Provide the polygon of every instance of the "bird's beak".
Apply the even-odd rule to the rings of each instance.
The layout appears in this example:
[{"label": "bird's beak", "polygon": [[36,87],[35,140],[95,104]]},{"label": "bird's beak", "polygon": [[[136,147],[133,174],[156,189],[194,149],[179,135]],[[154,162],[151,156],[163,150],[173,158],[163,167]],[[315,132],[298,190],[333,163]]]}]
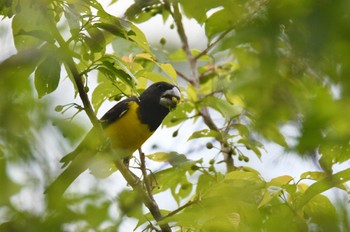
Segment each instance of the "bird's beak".
[{"label": "bird's beak", "polygon": [[165,107],[169,108],[170,110],[174,109],[179,102],[180,100],[181,95],[180,91],[178,87],[174,86],[173,88],[164,92],[161,96],[160,100],[160,104],[164,106]]}]

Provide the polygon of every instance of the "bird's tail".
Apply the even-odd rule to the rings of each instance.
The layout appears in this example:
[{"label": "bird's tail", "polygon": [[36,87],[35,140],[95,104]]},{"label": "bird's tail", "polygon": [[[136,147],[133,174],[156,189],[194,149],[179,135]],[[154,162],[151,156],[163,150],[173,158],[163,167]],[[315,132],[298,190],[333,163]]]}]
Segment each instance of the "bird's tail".
[{"label": "bird's tail", "polygon": [[92,152],[85,152],[84,154],[80,153],[60,175],[46,188],[45,192],[47,203],[49,207],[55,207],[55,208],[59,207],[63,200],[62,196],[67,189],[76,178],[87,169],[92,158],[93,154]]}]

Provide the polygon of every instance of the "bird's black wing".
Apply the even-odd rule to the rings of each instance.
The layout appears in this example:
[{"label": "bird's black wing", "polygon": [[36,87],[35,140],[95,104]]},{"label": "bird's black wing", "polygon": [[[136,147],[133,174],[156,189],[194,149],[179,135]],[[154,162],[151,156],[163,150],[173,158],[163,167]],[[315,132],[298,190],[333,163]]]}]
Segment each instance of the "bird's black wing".
[{"label": "bird's black wing", "polygon": [[105,128],[110,124],[114,122],[120,118],[126,113],[129,108],[129,103],[133,101],[138,102],[139,102],[138,98],[136,97],[130,97],[120,102],[113,107],[107,112],[105,113],[101,119],[100,118],[103,128]]}]

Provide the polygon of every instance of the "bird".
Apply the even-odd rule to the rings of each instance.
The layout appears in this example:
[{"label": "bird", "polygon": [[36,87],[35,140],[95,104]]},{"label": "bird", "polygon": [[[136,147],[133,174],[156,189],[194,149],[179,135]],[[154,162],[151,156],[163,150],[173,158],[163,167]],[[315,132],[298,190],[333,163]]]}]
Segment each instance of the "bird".
[{"label": "bird", "polygon": [[[128,160],[136,150],[140,148],[145,141],[155,132],[169,112],[175,108],[180,101],[181,93],[177,86],[166,82],[156,82],[151,85],[138,97],[132,96],[119,102],[103,115],[100,119],[104,134],[111,146],[115,150],[116,157],[112,157],[107,154],[100,155],[101,143],[98,138],[97,130],[93,128],[87,134],[80,144],[70,153],[64,156],[60,161],[64,170],[46,189],[44,193],[49,197],[54,198],[62,196],[66,190],[79,175],[89,168],[102,169],[100,165],[94,165],[100,161],[95,157],[107,157],[108,162],[116,169],[113,163],[116,159],[124,160]],[[103,177],[106,176],[105,172],[109,173],[114,168],[108,168],[111,170],[98,170],[94,172]]]}]

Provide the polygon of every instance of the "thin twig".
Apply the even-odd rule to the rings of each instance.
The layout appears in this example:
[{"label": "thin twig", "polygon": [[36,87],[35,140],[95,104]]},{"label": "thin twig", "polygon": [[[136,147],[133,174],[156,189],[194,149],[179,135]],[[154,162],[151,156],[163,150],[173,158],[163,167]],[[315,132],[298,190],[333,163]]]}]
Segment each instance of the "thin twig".
[{"label": "thin twig", "polygon": [[[178,3],[172,4],[173,8],[173,12],[170,12],[175,22],[180,39],[182,43],[183,51],[184,49],[189,64],[192,76],[192,79],[187,78],[187,80],[198,89],[200,86],[199,81],[199,77],[197,69],[197,58],[193,57],[183,25],[182,21],[182,17],[179,8]],[[220,133],[220,130],[214,122],[210,115],[207,107],[202,107],[199,112],[203,119],[205,124],[212,130],[216,131]],[[228,172],[234,168],[232,156],[230,152],[226,152],[228,153],[224,153],[225,160]],[[227,151],[227,147],[224,147],[224,142],[220,141],[221,146],[223,151]],[[203,98],[204,96],[200,94],[199,98]]]},{"label": "thin twig", "polygon": [[257,5],[246,15],[239,20],[234,23],[231,28],[220,34],[215,40],[215,41],[208,45],[206,49],[205,49],[194,57],[194,59],[198,60],[201,57],[207,54],[213,48],[224,38],[225,38],[227,34],[228,34],[239,27],[237,26],[245,26],[247,22],[248,23],[252,16],[254,16],[260,9],[261,11],[261,7],[265,5],[270,1],[268,0],[261,0],[256,3]]},{"label": "thin twig", "polygon": [[183,205],[171,212],[167,214],[164,218],[167,218],[172,216],[183,210],[188,207],[194,204],[199,202],[199,200],[192,200],[194,201],[190,201]]},{"label": "thin twig", "polygon": [[140,167],[143,177],[144,185],[146,189],[147,193],[149,197],[152,201],[155,201],[152,193],[152,189],[151,184],[148,178],[147,179],[147,175],[148,177],[145,162],[145,154],[143,153],[141,148],[139,148],[140,163],[141,161]]},{"label": "thin twig", "polygon": [[159,214],[159,220],[155,220],[158,222],[164,218],[160,213],[158,205],[153,196],[152,191],[151,183],[147,177],[147,171],[145,163],[145,154],[143,153],[141,148],[139,148],[138,150],[141,164],[140,162],[140,167],[143,177],[143,182],[148,196],[148,200],[154,209],[153,210],[159,212],[155,212],[158,216]]},{"label": "thin twig", "polygon": [[206,49],[205,49],[194,57],[195,60],[197,60],[201,57],[207,54],[208,54],[209,51],[219,42],[224,38],[225,38],[227,34],[228,34],[236,28],[234,25],[233,27],[224,32],[218,36],[216,40],[212,43],[208,45]]},{"label": "thin twig", "polygon": [[194,85],[194,81],[188,77],[184,74],[180,72],[177,70],[176,71],[177,75],[179,76],[191,84]]},{"label": "thin twig", "polygon": [[143,202],[150,211],[154,219],[158,222],[162,232],[171,232],[171,230],[170,226],[166,223],[161,223],[162,218],[163,220],[163,216],[161,213],[157,203],[152,199],[149,196],[147,192],[143,189],[141,184],[141,180],[134,175],[127,167],[122,160],[119,160],[114,163],[123,176],[129,185],[140,195],[143,200]]},{"label": "thin twig", "polygon": [[196,87],[199,87],[198,83],[198,79],[197,62],[192,55],[189,45],[188,41],[183,25],[182,20],[182,16],[179,9],[179,3],[175,3],[171,5],[173,6],[173,12],[169,12],[171,13],[173,18],[174,18],[175,24],[182,43],[183,51],[184,49],[189,64],[193,80]]}]

